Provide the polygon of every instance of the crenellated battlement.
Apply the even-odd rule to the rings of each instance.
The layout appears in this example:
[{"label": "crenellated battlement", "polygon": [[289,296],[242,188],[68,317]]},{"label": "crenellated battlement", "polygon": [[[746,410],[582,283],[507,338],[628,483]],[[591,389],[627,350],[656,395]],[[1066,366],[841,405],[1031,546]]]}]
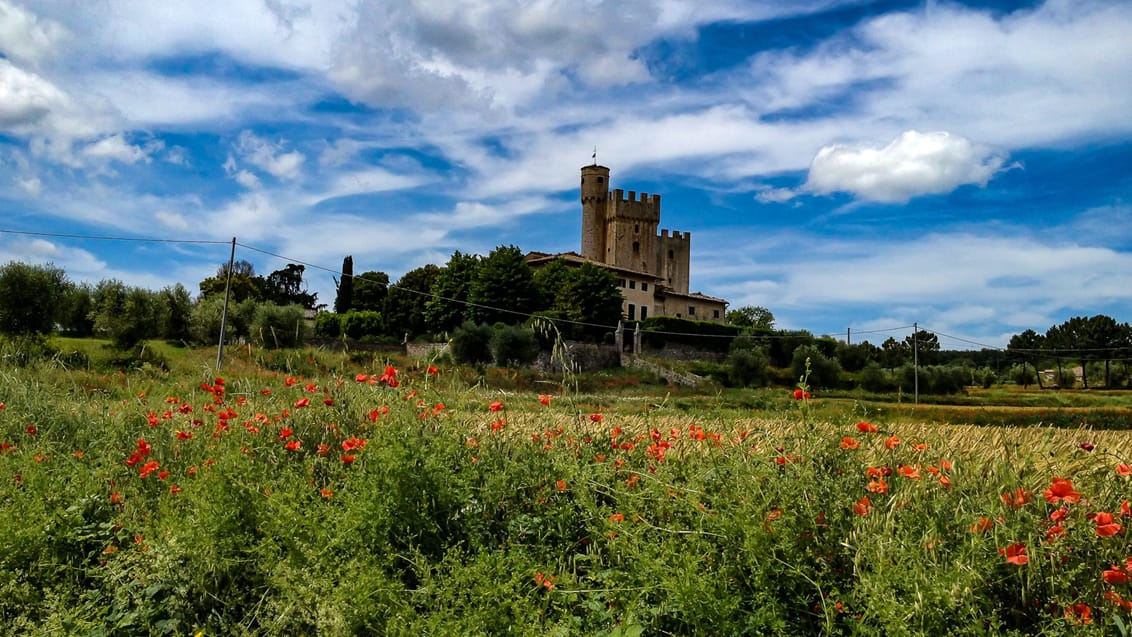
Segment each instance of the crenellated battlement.
[{"label": "crenellated battlement", "polygon": [[689,241],[691,236],[691,232],[671,231],[668,229],[661,229],[659,236],[663,239],[669,239],[673,241]]}]

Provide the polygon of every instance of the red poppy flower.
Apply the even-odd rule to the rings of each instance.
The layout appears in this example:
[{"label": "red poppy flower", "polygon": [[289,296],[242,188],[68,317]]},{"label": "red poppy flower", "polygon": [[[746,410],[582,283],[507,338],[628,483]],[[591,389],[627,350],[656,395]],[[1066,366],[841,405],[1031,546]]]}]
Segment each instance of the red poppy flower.
[{"label": "red poppy flower", "polygon": [[854,450],[860,448],[860,442],[853,438],[848,436],[844,436],[841,441],[840,446],[843,449],[847,449]]},{"label": "red poppy flower", "polygon": [[555,482],[556,489],[561,492],[566,491],[567,487],[567,483],[564,479],[560,479]]},{"label": "red poppy flower", "polygon": [[1086,604],[1082,603],[1078,603],[1066,607],[1064,615],[1066,619],[1079,624],[1091,624],[1091,608]]},{"label": "red poppy flower", "polygon": [[1006,557],[1006,562],[1020,566],[1028,563],[1029,558],[1026,554],[1026,546],[1022,543],[1015,543],[1003,548],[998,549],[998,552]]},{"label": "red poppy flower", "polygon": [[28,424],[25,430],[26,434],[33,436],[37,435],[38,431],[37,427],[33,424]]},{"label": "red poppy flower", "polygon": [[359,383],[363,383],[367,381],[369,377],[364,373],[358,373],[355,377],[355,381]]},{"label": "red poppy flower", "polygon": [[885,447],[891,450],[896,448],[901,442],[901,441],[897,436],[893,435],[885,440]]},{"label": "red poppy flower", "polygon": [[1117,565],[1112,565],[1111,569],[1106,570],[1102,572],[1102,578],[1106,583],[1113,584],[1124,584],[1129,581],[1129,577],[1128,573]]},{"label": "red poppy flower", "polygon": [[301,441],[297,439],[289,441],[285,445],[285,449],[292,451],[297,451],[301,449]]},{"label": "red poppy flower", "polygon": [[1123,526],[1115,522],[1112,514],[1108,512],[1098,512],[1094,518],[1093,522],[1097,525],[1096,534],[1101,537],[1110,537],[1119,533],[1123,530]]},{"label": "red poppy flower", "polygon": [[1117,474],[1122,477],[1132,476],[1132,464],[1122,464],[1117,464],[1116,470]]},{"label": "red poppy flower", "polygon": [[1078,446],[1083,450],[1089,452],[1093,451],[1096,446],[1089,442],[1083,442]]},{"label": "red poppy flower", "polygon": [[621,513],[615,513],[609,516],[609,521],[612,523],[620,523],[624,521],[624,515]]},{"label": "red poppy flower", "polygon": [[867,496],[864,496],[854,503],[853,508],[854,513],[859,516],[864,516],[868,514],[872,507],[870,500]]},{"label": "red poppy flower", "polygon": [[289,428],[282,428],[279,435],[279,440],[285,440],[293,434],[293,430]]},{"label": "red poppy flower", "polygon": [[594,413],[589,416],[589,418],[592,422],[599,423],[603,421],[603,415],[599,413]]},{"label": "red poppy flower", "polygon": [[811,394],[808,392],[800,388],[793,390],[793,396],[795,400],[807,400],[811,398]]},{"label": "red poppy flower", "polygon": [[494,412],[502,411],[505,408],[502,402],[498,400],[494,400],[489,406],[489,411]]},{"label": "red poppy flower", "polygon": [[170,494],[173,495],[179,494],[182,490],[177,484],[173,484],[170,488]]},{"label": "red poppy flower", "polygon": [[139,471],[139,476],[143,478],[147,477],[159,468],[159,463],[156,461],[149,461],[142,466]]},{"label": "red poppy flower", "polygon": [[319,492],[321,496],[325,499],[329,499],[334,495],[333,491],[327,488],[321,488]]},{"label": "red poppy flower", "polygon": [[970,527],[970,533],[985,533],[993,528],[994,522],[989,518],[985,516],[981,516],[977,522]]},{"label": "red poppy flower", "polygon": [[323,399],[323,404],[327,406],[333,406],[334,404],[334,399],[331,397],[327,397]]},{"label": "red poppy flower", "polygon": [[883,494],[888,493],[888,484],[882,479],[873,479],[875,480],[870,480],[866,487],[867,491],[874,493]]},{"label": "red poppy flower", "polygon": [[355,455],[351,454],[346,454],[341,456],[341,461],[346,464],[352,464],[355,460]]},{"label": "red poppy flower", "polygon": [[193,438],[193,434],[189,432],[178,430],[176,433],[176,437],[180,440],[187,440]]},{"label": "red poppy flower", "polygon": [[303,408],[307,407],[310,403],[310,399],[306,397],[297,400],[294,404],[294,408]]},{"label": "red poppy flower", "polygon": [[426,370],[426,374],[434,376],[438,375],[439,371],[437,367],[433,365],[429,365]]},{"label": "red poppy flower", "polygon": [[1071,481],[1058,477],[1054,477],[1050,488],[1045,491],[1044,496],[1047,501],[1051,504],[1055,504],[1062,501],[1070,504],[1078,502],[1081,498],[1081,494],[1075,491]]},{"label": "red poppy flower", "polygon": [[491,423],[490,427],[492,432],[498,432],[502,430],[506,424],[505,419],[501,418]]},{"label": "red poppy flower", "polygon": [[539,394],[539,402],[544,406],[549,406],[551,401],[551,395]]},{"label": "red poppy flower", "polygon": [[870,423],[863,421],[857,423],[856,427],[859,432],[866,433],[876,433],[878,430],[876,426]]},{"label": "red poppy flower", "polygon": [[904,465],[899,467],[899,471],[903,477],[911,479],[920,479],[921,477],[918,471],[917,467]]},{"label": "red poppy flower", "polygon": [[1027,504],[1031,501],[1031,493],[1023,488],[1020,487],[1014,491],[1002,494],[1001,499],[1007,505],[1013,508],[1018,508]]}]

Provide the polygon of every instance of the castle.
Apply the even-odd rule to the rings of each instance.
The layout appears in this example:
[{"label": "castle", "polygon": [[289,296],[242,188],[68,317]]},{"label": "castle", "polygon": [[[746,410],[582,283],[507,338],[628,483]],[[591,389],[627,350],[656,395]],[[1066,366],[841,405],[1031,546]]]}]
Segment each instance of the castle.
[{"label": "castle", "polygon": [[661,195],[629,191],[627,198],[622,189],[609,190],[609,168],[595,164],[581,168],[581,201],[582,205],[581,254],[571,252],[555,255],[536,253],[528,254],[528,262],[535,268],[557,258],[576,264],[589,262],[611,271],[618,279],[624,298],[623,315],[630,320],[644,319],[653,315],[666,315],[697,320],[724,321],[727,304],[725,300],[689,291],[690,253],[691,233],[663,229],[659,232]]}]

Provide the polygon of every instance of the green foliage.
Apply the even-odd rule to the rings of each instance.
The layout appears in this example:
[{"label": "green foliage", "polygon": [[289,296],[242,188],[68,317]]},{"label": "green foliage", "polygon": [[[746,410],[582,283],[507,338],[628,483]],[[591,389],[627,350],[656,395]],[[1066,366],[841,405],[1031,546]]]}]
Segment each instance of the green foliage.
[{"label": "green foliage", "polygon": [[[353,278],[353,297],[352,308],[360,310],[383,311],[389,294],[389,277],[385,272],[367,271]],[[416,281],[411,281],[415,285]]]},{"label": "green foliage", "polygon": [[650,316],[642,322],[642,339],[651,347],[660,348],[669,343],[676,345],[689,346],[708,351],[725,352],[729,351],[732,340],[742,332],[742,328],[727,324],[709,321],[699,321],[667,316]]},{"label": "green foliage", "polygon": [[142,288],[127,286],[120,281],[111,279],[101,281],[96,287],[93,294],[95,332],[109,338],[115,348],[125,351],[132,349],[145,339],[158,335],[159,306],[160,300],[157,294]]},{"label": "green foliage", "polygon": [[186,342],[191,340],[191,323],[192,301],[189,291],[179,283],[163,289],[158,295],[157,322],[157,331],[159,336],[169,341]]},{"label": "green foliage", "polygon": [[344,314],[353,308],[353,291],[354,287],[353,268],[353,260],[351,255],[344,257],[341,269],[341,280],[335,278],[336,288],[336,295],[334,305],[334,312],[337,314]]},{"label": "green foliage", "polygon": [[434,280],[431,290],[432,295],[426,302],[425,317],[431,331],[437,334],[453,331],[462,324],[469,314],[467,306],[468,295],[479,265],[480,259],[477,255],[465,254],[456,250]]},{"label": "green foliage", "polygon": [[1007,372],[1007,378],[1018,385],[1025,387],[1035,384],[1037,376],[1033,368],[1025,364],[1013,365]]},{"label": "green foliage", "polygon": [[[202,344],[215,344],[219,342],[224,303],[224,296],[214,296],[201,299],[195,304],[190,315],[190,333],[195,343]],[[246,300],[240,303],[229,303],[227,320],[224,331],[225,341],[229,343],[235,342],[242,337],[249,337],[257,303],[253,300]]]},{"label": "green foliage", "polygon": [[499,322],[506,324],[516,324],[524,321],[537,310],[538,293],[534,284],[533,273],[520,248],[513,246],[499,246],[480,262],[468,291],[468,318],[478,323],[491,324]]},{"label": "green foliage", "polygon": [[305,315],[303,306],[296,304],[279,306],[273,303],[260,303],[256,307],[250,328],[251,336],[256,343],[262,346],[278,348],[292,348],[301,346],[304,340],[304,321]]},{"label": "green foliage", "polygon": [[762,348],[744,348],[742,349],[733,349],[728,358],[730,369],[728,377],[732,386],[747,387],[763,387],[769,382],[769,358]]},{"label": "green foliage", "polygon": [[841,368],[837,360],[824,355],[815,345],[805,345],[795,349],[790,367],[792,374],[795,378],[800,378],[807,374],[807,359],[809,363],[809,373],[808,382],[812,387],[828,389],[838,387],[840,383]]},{"label": "green foliage", "polygon": [[0,268],[0,334],[47,334],[53,330],[68,288],[64,270],[51,264],[43,265],[30,265],[18,262],[10,262]]},{"label": "green foliage", "polygon": [[61,332],[71,336],[82,337],[92,336],[94,332],[94,319],[91,315],[94,311],[93,296],[93,287],[88,283],[68,285],[62,299],[58,321]]},{"label": "green foliage", "polygon": [[[411,339],[428,333],[429,329],[425,314],[425,309],[432,286],[440,272],[440,268],[431,263],[405,273],[395,286],[389,289],[384,306],[385,323],[392,335],[397,336],[407,335]],[[358,281],[355,281],[355,296],[359,294]]]},{"label": "green foliage", "polygon": [[316,336],[335,338],[339,337],[342,333],[341,326],[341,317],[339,314],[327,312],[319,312],[314,319],[314,332]]},{"label": "green foliage", "polygon": [[[203,280],[199,283],[200,299],[219,297],[222,301],[230,285],[229,302],[239,303],[248,300],[258,301],[263,299],[263,278],[256,275],[254,266],[246,260],[240,260],[234,262],[230,269],[228,263],[222,264],[218,269],[216,275]],[[231,277],[228,276],[231,269]]]},{"label": "green foliage", "polygon": [[453,332],[449,345],[449,349],[454,361],[460,364],[474,365],[490,362],[493,358],[491,348],[493,331],[490,326],[467,321]]},{"label": "green foliage", "polygon": [[264,301],[281,306],[298,305],[304,309],[313,310],[317,302],[317,294],[308,292],[304,287],[303,278],[305,266],[298,264],[290,263],[281,269],[274,271],[263,280],[260,287],[262,292]]},{"label": "green foliage", "polygon": [[858,376],[858,381],[861,388],[867,391],[875,393],[883,393],[895,391],[897,389],[897,385],[876,361],[867,364],[860,372]]},{"label": "green foliage", "polygon": [[726,317],[726,321],[731,324],[740,327],[750,328],[760,331],[768,331],[773,330],[775,319],[773,314],[769,309],[759,306],[744,306],[727,312]]},{"label": "green foliage", "polygon": [[574,267],[567,264],[564,260],[556,259],[541,267],[534,275],[534,284],[540,299],[540,315],[559,321],[555,324],[566,339],[598,342],[604,339],[621,318],[623,298],[615,276],[611,272],[589,263]]},{"label": "green foliage", "polygon": [[385,333],[385,323],[382,313],[370,310],[353,310],[338,317],[340,324],[340,333],[350,338],[357,339],[368,337],[375,337]]},{"label": "green foliage", "polygon": [[536,359],[539,351],[539,345],[534,333],[531,329],[525,326],[517,325],[512,326],[499,324],[493,328],[489,344],[489,349],[496,366],[522,367],[530,364]]}]

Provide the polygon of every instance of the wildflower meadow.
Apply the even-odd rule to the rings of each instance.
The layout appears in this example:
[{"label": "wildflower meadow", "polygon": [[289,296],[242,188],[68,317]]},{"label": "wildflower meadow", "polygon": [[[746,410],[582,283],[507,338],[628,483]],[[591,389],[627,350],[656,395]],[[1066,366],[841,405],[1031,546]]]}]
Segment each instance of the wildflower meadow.
[{"label": "wildflower meadow", "polygon": [[13,635],[1125,635],[1132,621],[1132,438],[1127,431],[887,421],[850,409],[826,418],[821,392],[800,383],[796,391],[778,389],[762,410],[739,409],[720,400],[681,410],[661,398],[579,392],[563,380],[535,391],[497,390],[439,362],[374,360],[352,368],[276,371],[239,360],[219,375],[206,365],[172,374],[145,370],[105,375],[48,365],[0,369],[0,626]]}]

